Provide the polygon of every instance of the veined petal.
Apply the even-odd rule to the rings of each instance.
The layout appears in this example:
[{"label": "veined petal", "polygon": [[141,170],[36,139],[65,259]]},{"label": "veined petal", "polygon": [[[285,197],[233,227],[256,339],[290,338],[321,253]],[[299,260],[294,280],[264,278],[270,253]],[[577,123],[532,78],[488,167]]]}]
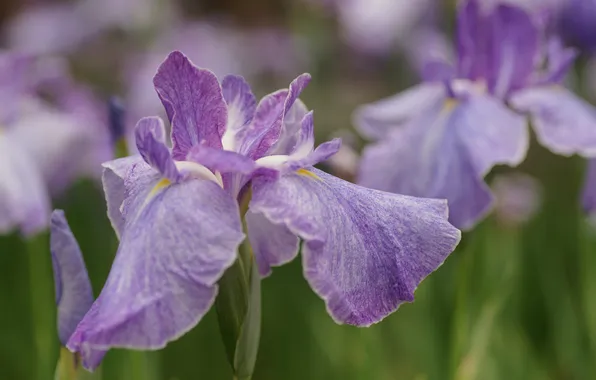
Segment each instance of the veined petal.
[{"label": "veined petal", "polygon": [[274,224],[261,213],[255,213],[249,210],[246,214],[245,219],[247,224],[248,236],[261,276],[266,277],[271,273],[273,266],[280,266],[291,261],[297,256],[299,248],[299,238],[294,234],[283,224]]},{"label": "veined petal", "polygon": [[[58,333],[61,344],[65,345],[79,323],[87,313],[94,301],[93,293],[82,254],[74,236],[71,231],[63,211],[55,210],[51,217],[51,227],[50,249],[52,257],[56,297],[56,302],[58,309]],[[105,355],[105,351],[90,351],[82,354],[83,367],[91,369],[97,367]]]},{"label": "veined petal", "polygon": [[447,209],[445,201],[414,198],[377,191],[354,185],[315,169],[309,169],[312,175],[288,174],[277,180],[253,179],[253,197],[249,207],[252,212],[261,213],[274,224],[284,225],[292,232],[304,240],[302,253],[305,276],[315,292],[325,300],[329,313],[339,323],[367,326],[379,321],[398,308],[401,303],[413,301],[415,289],[424,278],[439,267],[459,242],[460,232],[447,222]]},{"label": "veined petal", "polygon": [[227,119],[227,108],[220,85],[216,77],[211,71],[199,68],[192,64],[186,56],[176,51],[170,54],[159,68],[154,78],[154,84],[157,92],[166,110],[169,119],[172,125],[173,158],[177,160],[183,160],[191,147],[200,143],[204,143],[212,147],[221,148],[221,136],[226,127]]},{"label": "veined petal", "polygon": [[412,119],[419,116],[423,111],[436,102],[443,99],[446,95],[445,85],[438,83],[426,83],[414,87],[391,97],[366,105],[359,107],[354,114],[354,123],[362,135],[373,140],[378,140],[382,139],[389,134],[392,129],[405,124]]},{"label": "veined petal", "polygon": [[393,132],[388,138],[365,149],[362,157],[359,179],[361,185],[381,190],[414,196],[448,199],[450,209],[450,221],[459,228],[470,229],[490,208],[492,200],[488,187],[483,181],[484,175],[496,164],[518,165],[524,158],[528,142],[528,135],[524,119],[509,110],[495,99],[488,96],[472,96],[458,103],[439,102],[421,113],[419,118]]},{"label": "veined petal", "polygon": [[513,94],[510,101],[513,107],[523,112],[529,113],[539,142],[556,154],[567,155],[578,154],[592,156],[596,153],[596,109],[588,103],[562,87],[558,86],[540,86],[519,91]]},{"label": "veined petal", "polygon": [[251,127],[247,128],[243,136],[243,143],[239,152],[256,160],[267,154],[270,150],[279,140],[283,129],[285,116],[289,112],[303,90],[310,81],[310,74],[302,74],[291,83],[288,90],[281,90],[268,95],[259,102]]},{"label": "veined petal", "polygon": [[166,178],[173,182],[177,182],[180,176],[170,152],[168,148],[165,144],[165,128],[162,120],[158,117],[145,117],[138,122],[135,131],[136,144],[139,152],[143,158],[147,163],[158,171]]},{"label": "veined petal", "polygon": [[44,183],[42,175],[31,157],[12,139],[0,131],[0,234],[5,234],[19,227],[22,234],[28,236],[36,234],[48,226],[49,222],[50,204],[47,188]]},{"label": "veined petal", "polygon": [[178,338],[194,327],[213,304],[217,291],[216,283],[236,258],[238,246],[244,237],[236,201],[213,182],[204,180],[189,180],[166,187],[151,199],[140,212],[136,219],[127,221],[116,257],[106,284],[94,305],[79,325],[68,343],[68,348],[77,351],[115,347],[138,349],[157,349]]},{"label": "veined petal", "polygon": [[121,236],[124,226],[124,218],[122,214],[121,207],[123,203],[126,191],[125,184],[131,185],[135,182],[126,181],[129,172],[135,167],[142,168],[147,174],[155,172],[148,164],[146,164],[140,155],[136,155],[110,161],[103,164],[102,182],[107,206],[107,213],[113,228],[118,236]]},{"label": "veined petal", "polygon": [[585,211],[589,214],[593,214],[596,210],[596,159],[590,159],[587,166],[587,170],[582,197],[582,204]]},{"label": "veined petal", "polygon": [[222,144],[224,149],[234,151],[239,148],[238,144],[239,134],[252,120],[256,109],[256,99],[252,92],[248,83],[241,76],[229,75],[223,78],[222,84],[223,96],[227,104],[228,112],[228,117],[225,131],[221,131],[222,136]]}]

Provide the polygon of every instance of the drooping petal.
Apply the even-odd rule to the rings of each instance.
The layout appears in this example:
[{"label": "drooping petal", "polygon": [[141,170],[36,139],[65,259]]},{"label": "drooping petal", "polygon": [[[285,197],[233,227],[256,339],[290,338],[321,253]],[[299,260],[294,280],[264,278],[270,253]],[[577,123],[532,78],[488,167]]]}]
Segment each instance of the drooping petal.
[{"label": "drooping petal", "polygon": [[377,140],[382,139],[389,134],[392,129],[405,124],[413,118],[417,117],[426,109],[430,106],[446,96],[445,86],[439,83],[428,83],[419,85],[391,97],[366,105],[359,107],[354,114],[354,123],[362,135],[370,139]]},{"label": "drooping petal", "polygon": [[275,224],[270,221],[261,213],[255,213],[249,210],[246,214],[245,218],[247,225],[248,236],[261,276],[266,277],[271,273],[273,266],[280,266],[291,261],[297,256],[299,248],[299,238],[294,234],[283,224]]},{"label": "drooping petal", "polygon": [[523,112],[529,113],[538,139],[540,143],[555,153],[563,155],[581,154],[591,157],[596,153],[596,109],[588,103],[562,87],[558,86],[540,86],[519,91],[513,94],[510,101],[513,107]]},{"label": "drooping petal", "polygon": [[[80,249],[74,236],[71,231],[63,211],[55,210],[51,217],[51,226],[50,249],[52,257],[56,297],[56,302],[58,309],[58,335],[61,343],[65,345],[79,323],[93,304],[94,298],[86,267]],[[93,368],[97,367],[105,354],[105,350],[85,352],[82,357],[83,363],[86,368]]]},{"label": "drooping petal", "polygon": [[268,95],[259,102],[252,124],[246,131],[243,136],[243,140],[240,152],[256,160],[264,156],[277,142],[280,138],[284,124],[285,115],[290,112],[291,108],[298,99],[299,95],[309,82],[311,78],[309,74],[302,74],[291,83],[288,90],[281,90]]},{"label": "drooping petal", "polygon": [[148,174],[155,171],[149,165],[144,162],[140,155],[136,155],[110,161],[103,164],[102,184],[106,200],[108,217],[117,235],[120,236],[124,227],[124,218],[122,214],[121,207],[124,201],[125,193],[126,192],[125,185],[134,185],[135,181],[126,181],[129,173],[134,167],[140,168]]},{"label": "drooping petal", "polygon": [[179,174],[173,159],[169,150],[165,143],[165,128],[162,120],[158,117],[145,117],[138,122],[135,131],[136,144],[139,152],[143,158],[147,163],[158,171],[166,178],[175,183],[179,178]]},{"label": "drooping petal", "polygon": [[447,222],[447,209],[445,201],[414,198],[372,190],[354,185],[315,169],[309,169],[308,174],[290,173],[275,181],[258,178],[253,181],[253,196],[250,206],[252,212],[261,213],[274,224],[282,224],[305,241],[302,250],[305,277],[317,294],[325,300],[329,313],[339,323],[367,326],[379,321],[398,308],[401,303],[413,301],[415,288],[429,274],[439,267],[456,246],[460,236],[460,232]]},{"label": "drooping petal", "polygon": [[450,221],[459,228],[470,229],[490,208],[493,199],[482,177],[496,164],[517,165],[524,159],[528,143],[528,134],[524,118],[512,112],[494,98],[487,96],[472,96],[457,103],[449,99],[446,103],[440,101],[421,113],[419,118],[400,128],[394,130],[388,138],[365,149],[362,157],[359,179],[361,185],[381,190],[414,196],[448,199],[450,208]]},{"label": "drooping petal", "polygon": [[128,203],[137,207],[134,213],[129,212],[116,257],[106,284],[96,302],[77,328],[67,345],[69,349],[84,352],[89,349],[107,349],[111,347],[121,347],[137,349],[157,349],[178,338],[196,325],[213,304],[217,291],[216,283],[236,258],[238,247],[243,237],[237,202],[215,183],[204,180],[189,180],[150,192],[148,197]]},{"label": "drooping petal", "polygon": [[30,236],[36,234],[48,226],[49,222],[50,204],[48,192],[38,167],[33,160],[22,147],[5,133],[0,132],[0,234],[6,234],[18,228],[23,235]]},{"label": "drooping petal", "polygon": [[175,51],[170,54],[159,68],[154,80],[156,90],[166,110],[169,119],[172,125],[173,158],[177,160],[183,160],[191,147],[200,143],[204,143],[212,147],[221,148],[221,134],[225,129],[227,121],[227,108],[220,85],[216,77],[211,71],[199,68],[192,64],[182,53]]},{"label": "drooping petal", "polygon": [[587,171],[584,186],[582,196],[582,204],[584,209],[587,214],[593,214],[596,210],[596,159],[589,159],[587,167]]},{"label": "drooping petal", "polygon": [[250,86],[241,76],[229,75],[223,78],[222,84],[223,96],[227,104],[228,112],[227,124],[224,131],[221,131],[223,148],[227,150],[237,150],[239,134],[252,120],[256,109],[256,99],[251,90]]}]

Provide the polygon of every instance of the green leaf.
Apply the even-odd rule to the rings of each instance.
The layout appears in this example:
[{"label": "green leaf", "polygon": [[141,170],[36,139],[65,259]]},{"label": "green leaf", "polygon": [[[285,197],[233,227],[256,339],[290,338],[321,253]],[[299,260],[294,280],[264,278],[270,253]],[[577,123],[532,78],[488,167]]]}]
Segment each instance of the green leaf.
[{"label": "green leaf", "polygon": [[233,369],[236,378],[246,380],[250,379],[254,370],[258,349],[260,335],[261,313],[261,301],[260,278],[254,258],[249,247],[242,250],[233,266],[229,268],[219,282],[219,292],[216,302],[216,307],[221,336],[225,347],[228,360]]}]

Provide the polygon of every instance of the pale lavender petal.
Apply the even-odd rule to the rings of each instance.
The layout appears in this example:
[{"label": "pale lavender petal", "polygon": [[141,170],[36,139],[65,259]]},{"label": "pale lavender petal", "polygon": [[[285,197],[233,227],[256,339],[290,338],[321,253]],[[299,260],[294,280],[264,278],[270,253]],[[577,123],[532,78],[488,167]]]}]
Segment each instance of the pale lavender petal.
[{"label": "pale lavender petal", "polygon": [[290,170],[294,170],[314,165],[327,160],[338,152],[341,148],[341,138],[336,138],[332,140],[321,144],[312,152],[302,159],[290,162],[289,165]]},{"label": "pale lavender petal", "polygon": [[56,210],[51,214],[50,241],[50,249],[52,257],[54,276],[56,302],[58,309],[58,334],[62,345],[66,343],[80,321],[90,308],[94,301],[93,293],[81,251],[62,210]]},{"label": "pale lavender petal", "polygon": [[394,128],[405,124],[412,119],[417,117],[426,109],[430,106],[446,96],[446,90],[444,85],[436,83],[419,85],[391,97],[366,105],[359,107],[354,114],[354,123],[362,135],[370,139],[377,140],[385,138],[390,132]]},{"label": "pale lavender petal", "polygon": [[398,308],[401,303],[414,301],[414,290],[424,278],[439,267],[456,246],[460,237],[460,232],[447,222],[447,208],[446,201],[414,198],[372,190],[354,185],[315,169],[310,169],[310,174],[289,173],[278,180],[255,179],[253,183],[253,197],[249,207],[252,212],[261,213],[274,224],[281,224],[304,240],[302,252],[305,277],[315,292],[325,300],[329,312],[336,322],[364,326],[378,322]]},{"label": "pale lavender petal", "polygon": [[261,276],[266,277],[271,273],[273,266],[280,266],[291,261],[297,256],[299,248],[299,238],[294,234],[283,224],[274,224],[270,221],[261,213],[255,213],[249,210],[245,217],[250,244],[254,254]]},{"label": "pale lavender petal", "polygon": [[291,83],[288,90],[281,90],[268,95],[259,102],[252,124],[244,133],[242,146],[239,152],[256,160],[266,155],[271,148],[277,143],[281,136],[284,125],[285,115],[289,113],[292,107],[298,99],[299,95],[309,82],[311,78],[309,74],[302,74]]},{"label": "pale lavender petal", "polygon": [[541,86],[519,91],[513,94],[510,100],[513,107],[519,110],[530,114],[533,126],[540,143],[555,153],[565,155],[579,154],[593,157],[596,153],[596,109],[588,103],[563,87],[555,86]]},{"label": "pale lavender petal", "polygon": [[241,76],[229,75],[223,78],[222,84],[223,96],[227,104],[228,112],[227,124],[224,131],[220,131],[224,148],[230,150],[236,150],[238,141],[239,135],[243,128],[247,127],[252,120],[254,116],[256,108],[256,99],[251,90],[250,86]]},{"label": "pale lavender petal", "polygon": [[169,119],[172,125],[173,158],[182,161],[192,146],[202,143],[212,147],[221,148],[221,138],[227,122],[227,108],[220,85],[216,77],[211,71],[199,68],[194,65],[181,53],[177,51],[171,53],[159,68],[154,80],[156,90],[166,110]]},{"label": "pale lavender petal", "polygon": [[528,143],[528,133],[524,118],[510,111],[497,100],[488,96],[475,96],[456,103],[452,100],[438,102],[422,112],[419,118],[393,132],[388,138],[364,150],[361,163],[359,181],[361,185],[381,190],[415,196],[448,199],[450,209],[450,221],[459,228],[469,229],[488,212],[493,199],[483,178],[495,164],[517,165],[524,159]]},{"label": "pale lavender petal", "polygon": [[304,118],[309,111],[304,103],[299,99],[297,99],[294,104],[284,116],[282,132],[279,139],[276,143],[267,154],[271,155],[290,155],[296,145],[297,140]]},{"label": "pale lavender petal", "polygon": [[559,37],[553,37],[547,42],[545,58],[547,66],[545,72],[540,74],[534,82],[536,84],[543,84],[560,83],[564,78],[577,58],[578,52],[576,49],[565,47]]},{"label": "pale lavender petal", "polygon": [[80,351],[118,347],[137,349],[161,349],[170,341],[177,339],[195,326],[212,305],[217,293],[217,282],[225,271],[236,259],[238,246],[244,238],[237,202],[215,183],[207,180],[189,180],[152,191],[149,196],[139,195],[142,199],[129,203],[137,205],[136,212],[127,214],[126,225],[113,266],[105,286],[92,308],[79,325],[67,345],[70,350]]},{"label": "pale lavender petal", "polygon": [[141,119],[138,123],[135,129],[135,134],[137,149],[145,161],[159,172],[166,178],[173,182],[177,182],[180,176],[170,152],[168,148],[165,144],[165,128],[162,120],[158,117],[147,117]]},{"label": "pale lavender petal", "polygon": [[45,229],[49,225],[50,203],[48,192],[38,167],[34,161],[20,145],[6,134],[0,131],[0,234],[6,234],[16,229],[26,236],[31,236]]},{"label": "pale lavender petal", "polygon": [[490,184],[495,197],[495,215],[502,224],[513,227],[519,226],[527,222],[538,210],[541,203],[541,187],[539,182],[534,178],[526,174],[519,172],[497,175]]},{"label": "pale lavender petal", "polygon": [[587,214],[593,214],[596,210],[596,159],[589,159],[587,167],[587,171],[584,186],[582,196],[582,204],[584,209]]},{"label": "pale lavender petal", "polygon": [[124,226],[124,218],[122,214],[121,207],[124,201],[126,184],[130,185],[134,182],[129,181],[125,181],[128,177],[130,171],[135,167],[140,167],[147,173],[151,173],[155,171],[147,164],[144,161],[140,155],[135,155],[110,161],[103,164],[102,182],[107,206],[107,213],[113,228],[118,236],[121,236]]}]

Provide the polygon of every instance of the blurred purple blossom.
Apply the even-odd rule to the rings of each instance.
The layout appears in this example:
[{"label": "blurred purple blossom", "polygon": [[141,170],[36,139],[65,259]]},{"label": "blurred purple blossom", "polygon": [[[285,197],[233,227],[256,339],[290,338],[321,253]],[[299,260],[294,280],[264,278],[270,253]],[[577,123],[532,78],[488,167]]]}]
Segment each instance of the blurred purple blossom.
[{"label": "blurred purple blossom", "polygon": [[500,223],[506,226],[515,227],[526,223],[538,210],[541,203],[541,196],[542,190],[538,181],[530,176],[520,172],[497,175],[492,181],[491,186],[495,199],[495,216]]},{"label": "blurred purple blossom", "polygon": [[362,52],[378,55],[383,55],[389,53],[398,44],[406,43],[411,31],[423,23],[435,10],[438,5],[436,0],[307,0],[313,3],[318,1],[327,10],[336,14],[340,24],[343,39],[352,47]]},{"label": "blurred purple blossom", "polygon": [[[273,268],[293,260],[299,252],[299,239],[303,240],[302,257],[305,276],[314,291],[324,299],[329,313],[337,322],[365,326],[378,322],[405,302],[412,302],[417,285],[444,261],[459,241],[460,233],[447,222],[446,201],[414,198],[366,189],[341,180],[311,167],[338,152],[341,143],[337,139],[314,147],[313,115],[298,97],[311,79],[306,73],[298,77],[285,89],[266,95],[258,104],[249,86],[241,76],[227,75],[220,82],[212,72],[197,68],[181,52],[172,52],[159,68],[153,82],[172,127],[172,148],[167,148],[164,122],[158,117],[141,118],[134,132],[139,155],[107,162],[103,176],[109,217],[121,240],[113,267],[103,290],[68,342],[69,349],[82,352],[113,347],[157,350],[195,326],[213,304],[218,291],[217,281],[236,259],[238,246],[245,239],[241,219],[245,218],[248,235],[261,275],[268,276]],[[239,211],[239,201],[250,199],[247,210]]]},{"label": "blurred purple blossom", "polygon": [[455,64],[432,62],[439,70],[434,70],[426,82],[395,96],[360,108],[355,114],[355,122],[364,136],[381,141],[365,149],[360,167],[360,183],[373,188],[416,196],[447,198],[451,208],[450,221],[460,228],[469,229],[490,210],[494,198],[482,178],[497,164],[516,166],[523,160],[529,143],[527,121],[531,119],[539,142],[557,154],[593,156],[596,152],[596,109],[559,84],[576,55],[574,51],[563,48],[557,40],[543,41],[544,24],[524,8],[503,4],[488,5],[481,0],[470,0],[459,5],[457,32],[457,60]]},{"label": "blurred purple blossom", "polygon": [[[0,152],[2,156],[0,170],[3,174],[0,183],[0,233],[6,233],[18,228],[24,235],[31,235],[47,227],[49,221],[50,195],[58,194],[78,177],[98,174],[99,164],[111,157],[111,147],[104,115],[98,110],[96,100],[87,90],[75,84],[66,76],[61,63],[39,60],[26,56],[3,53],[0,57],[0,98],[3,102],[0,133]],[[43,98],[38,92],[43,91]]]}]

